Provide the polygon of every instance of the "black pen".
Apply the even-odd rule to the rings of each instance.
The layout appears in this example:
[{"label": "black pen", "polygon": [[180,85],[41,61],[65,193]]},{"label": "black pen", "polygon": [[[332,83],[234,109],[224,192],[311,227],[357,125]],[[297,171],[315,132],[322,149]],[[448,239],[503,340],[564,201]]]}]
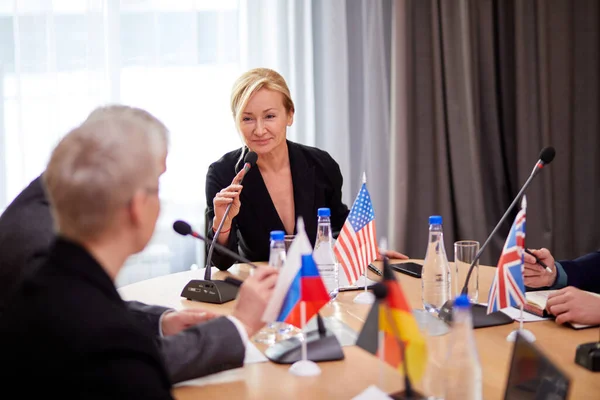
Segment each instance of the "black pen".
[{"label": "black pen", "polygon": [[529,250],[530,249],[525,248],[525,252],[530,255],[534,257],[537,263],[545,268],[547,272],[552,273],[552,270],[542,261],[534,254]]},{"label": "black pen", "polygon": [[[363,286],[347,286],[345,287],[339,287],[339,292],[354,291],[364,290],[366,288]],[[370,286],[367,286],[367,290],[372,290],[372,285],[368,285]]]},{"label": "black pen", "polygon": [[375,274],[379,276],[383,276],[383,274],[381,270],[380,270],[372,264],[370,264],[372,263],[368,264],[368,269],[375,273]]}]

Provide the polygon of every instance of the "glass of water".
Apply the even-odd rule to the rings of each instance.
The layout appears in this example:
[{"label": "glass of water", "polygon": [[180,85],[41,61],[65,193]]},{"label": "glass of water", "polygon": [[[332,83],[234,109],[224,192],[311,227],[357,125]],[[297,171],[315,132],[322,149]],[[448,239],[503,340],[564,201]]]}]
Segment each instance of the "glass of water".
[{"label": "glass of water", "polygon": [[[454,286],[456,295],[459,295],[462,289],[470,266],[479,250],[480,245],[478,241],[468,240],[454,242],[454,265],[456,281],[452,283]],[[478,281],[478,260],[475,265],[469,281],[468,290],[468,297],[471,303],[478,303],[478,296],[479,292]]]}]

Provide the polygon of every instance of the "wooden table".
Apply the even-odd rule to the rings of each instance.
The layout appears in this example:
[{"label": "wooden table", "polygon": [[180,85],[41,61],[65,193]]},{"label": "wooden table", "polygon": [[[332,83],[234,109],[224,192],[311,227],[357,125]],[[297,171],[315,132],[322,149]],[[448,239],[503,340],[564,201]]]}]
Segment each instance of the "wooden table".
[{"label": "wooden table", "polygon": [[[174,389],[174,396],[179,399],[197,398],[217,394],[223,398],[250,399],[289,398],[352,398],[373,383],[389,393],[401,390],[403,386],[401,376],[391,367],[381,364],[377,358],[355,346],[344,347],[345,361],[321,363],[322,375],[318,377],[295,377],[288,372],[289,366],[270,363],[251,364],[229,373],[232,378],[225,382],[200,386],[181,386]],[[536,337],[536,345],[555,363],[572,378],[571,399],[600,399],[600,375],[588,371],[574,363],[575,350],[578,344],[598,340],[598,328],[577,330],[557,325],[552,320],[526,324]],[[134,300],[176,308],[203,308],[223,314],[230,314],[235,302],[218,305],[190,301],[180,297],[181,290],[190,279],[203,279],[203,270],[183,272],[147,280],[120,288],[119,292],[125,300]],[[518,323],[474,330],[483,372],[483,392],[485,399],[499,399],[503,398],[513,344],[506,341],[507,334],[517,328]],[[352,301],[358,292],[342,292],[336,301],[325,306],[321,312],[324,317],[334,316],[359,332],[371,306],[356,304]],[[421,287],[419,279],[401,274],[396,274],[413,308],[421,308]],[[481,266],[479,275],[480,301],[486,298],[495,270],[491,267]],[[244,265],[233,266],[228,273],[215,271],[214,278],[221,279],[229,273],[242,277],[248,276],[248,267]],[[423,390],[422,381],[416,384],[418,390]],[[408,260],[421,263],[423,260]]]}]

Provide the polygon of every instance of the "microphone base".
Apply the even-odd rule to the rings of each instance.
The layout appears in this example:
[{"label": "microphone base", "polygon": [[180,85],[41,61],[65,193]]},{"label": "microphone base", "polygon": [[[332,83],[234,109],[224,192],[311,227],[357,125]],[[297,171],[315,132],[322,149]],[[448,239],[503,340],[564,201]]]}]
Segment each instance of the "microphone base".
[{"label": "microphone base", "polygon": [[410,395],[407,395],[405,391],[397,392],[389,395],[392,399],[397,400],[426,400],[427,398],[422,394],[413,389]]},{"label": "microphone base", "polygon": [[[479,304],[472,304],[471,308],[473,324],[473,329],[479,328],[504,325],[512,323],[513,319],[500,311],[497,311],[487,315],[487,307]],[[438,317],[448,324],[452,324],[452,317],[453,301],[449,299],[440,310]]]},{"label": "microphone base", "polygon": [[576,350],[575,363],[590,371],[596,372],[600,372],[600,342],[593,342],[591,343],[585,343],[578,346]]},{"label": "microphone base", "polygon": [[231,301],[235,299],[239,290],[239,287],[223,281],[217,280],[191,280],[183,289],[180,296],[189,300],[208,303],[221,304]]},{"label": "microphone base", "polygon": [[[306,333],[307,341],[306,345],[307,349],[307,359],[314,362],[335,361],[344,359],[344,354],[341,346],[337,338],[333,333],[329,332],[322,336],[316,330]],[[302,359],[301,349],[302,343],[300,339],[296,337],[291,338],[275,343],[265,350],[265,356],[270,360],[279,364],[291,364]]]}]

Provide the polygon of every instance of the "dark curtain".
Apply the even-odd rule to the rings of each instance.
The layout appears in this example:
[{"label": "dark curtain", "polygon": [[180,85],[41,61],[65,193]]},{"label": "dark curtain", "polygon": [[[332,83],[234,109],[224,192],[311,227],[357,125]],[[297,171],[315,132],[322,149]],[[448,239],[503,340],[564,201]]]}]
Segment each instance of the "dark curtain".
[{"label": "dark curtain", "polygon": [[[390,236],[394,247],[415,258],[424,258],[427,239],[428,215],[439,214],[443,216],[446,249],[449,259],[453,259],[453,244],[455,240],[474,239],[483,243],[530,174],[542,147],[551,145],[556,148],[556,159],[537,176],[527,191],[526,245],[531,248],[548,247],[558,259],[571,258],[600,248],[600,215],[597,211],[600,195],[600,108],[599,59],[600,3],[596,0],[399,0],[394,2],[392,46],[392,161],[390,214],[392,219]],[[500,230],[482,256],[481,263],[495,266],[517,209]]]}]

